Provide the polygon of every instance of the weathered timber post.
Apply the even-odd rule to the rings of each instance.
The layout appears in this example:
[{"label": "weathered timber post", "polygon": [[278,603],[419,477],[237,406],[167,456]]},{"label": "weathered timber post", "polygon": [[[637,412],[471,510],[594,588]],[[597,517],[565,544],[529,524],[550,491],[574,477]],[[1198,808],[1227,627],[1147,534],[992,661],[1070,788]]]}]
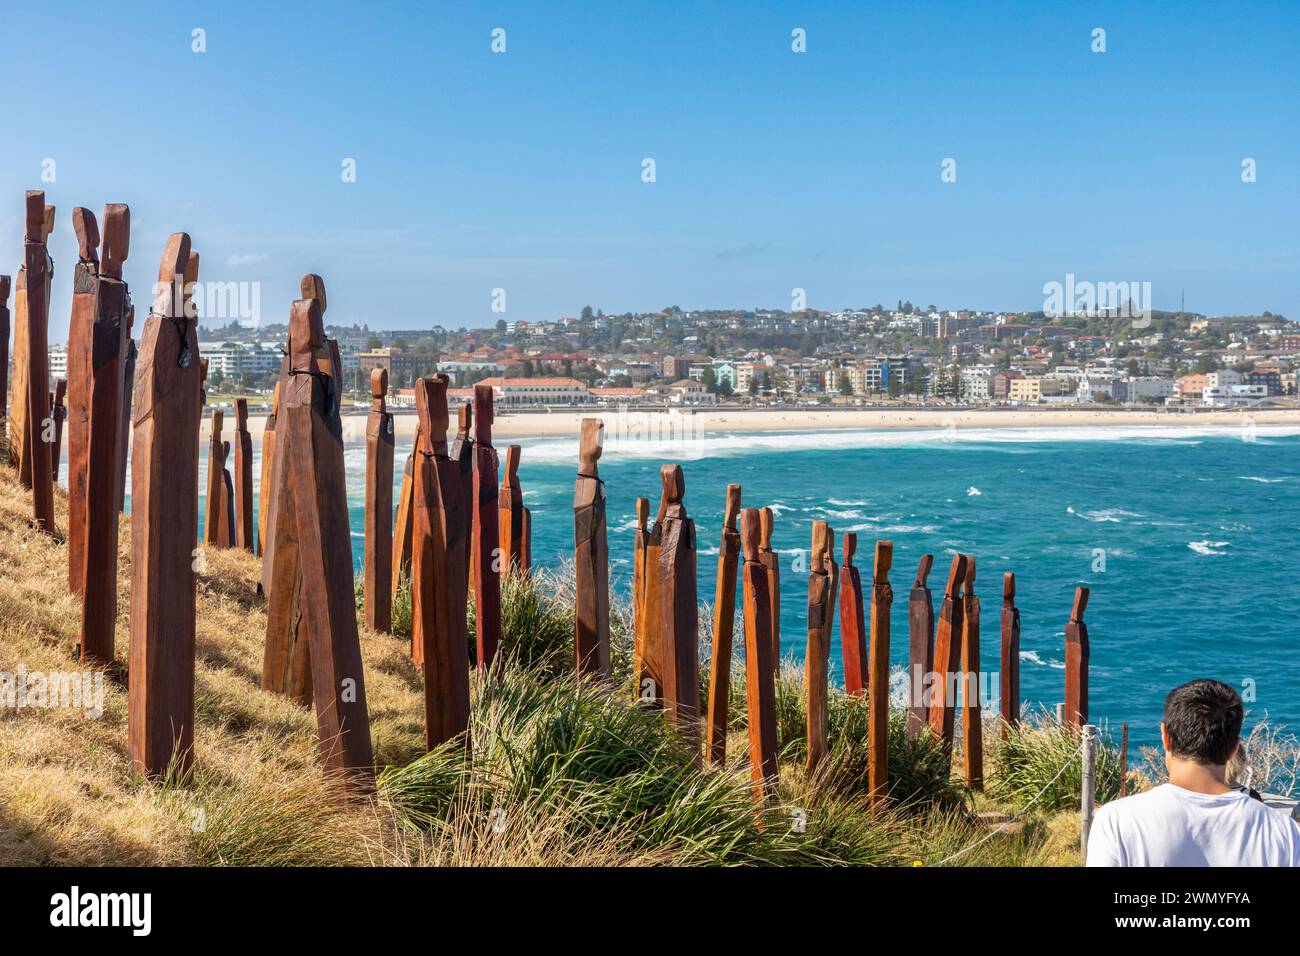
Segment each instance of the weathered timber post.
[{"label": "weathered timber post", "polygon": [[31,478],[23,478],[27,439],[27,407],[28,349],[26,344],[28,320],[27,277],[25,263],[19,267],[15,285],[14,302],[14,317],[12,325],[12,400],[8,406],[8,461],[26,488]]},{"label": "weathered timber post", "polygon": [[1019,725],[1021,706],[1019,679],[1020,613],[1015,604],[1016,585],[1014,572],[1005,572],[1003,582],[1003,598],[1001,616],[1001,671],[1000,678],[1002,733],[1004,740],[1008,735],[1009,731]]},{"label": "weathered timber post", "polygon": [[846,694],[860,697],[865,696],[869,682],[869,665],[867,639],[867,630],[859,569],[853,563],[857,545],[857,534],[850,532],[844,535],[843,542],[844,559],[840,570],[839,591],[840,621],[842,653]]},{"label": "weathered timber post", "polygon": [[668,505],[667,490],[662,488],[656,517],[645,537],[644,568],[644,598],[641,618],[643,638],[642,642],[641,675],[638,681],[639,698],[643,704],[654,707],[662,706],[666,682],[665,671],[670,661],[665,644],[662,602],[660,598],[662,575],[661,559],[663,524]]},{"label": "weathered timber post", "polygon": [[214,408],[211,413],[208,470],[205,503],[204,540],[206,545],[228,549],[231,545],[230,528],[227,521],[225,474],[225,460],[227,445],[223,440],[222,434],[224,418],[222,410]]},{"label": "weathered timber post", "polygon": [[751,776],[756,794],[764,803],[774,799],[778,775],[774,664],[771,659],[773,644],[771,637],[771,603],[767,591],[770,575],[760,559],[761,516],[757,509],[747,508],[741,516],[740,534],[744,557],[742,570],[743,612],[746,651],[747,715]]},{"label": "weathered timber post", "polygon": [[578,471],[574,491],[575,590],[576,594],[574,645],[576,670],[580,674],[609,680],[612,672],[609,625],[609,569],[605,491],[598,472],[598,463],[603,447],[604,423],[598,418],[585,418],[581,424]]},{"label": "weathered timber post", "polygon": [[1090,658],[1090,646],[1087,626],[1083,619],[1090,593],[1087,587],[1077,587],[1069,620],[1065,629],[1065,694],[1064,723],[1066,727],[1077,728],[1088,722],[1088,677]]},{"label": "weathered timber post", "polygon": [[915,739],[928,722],[928,709],[925,692],[926,680],[931,671],[934,640],[934,613],[931,592],[926,583],[933,564],[933,555],[925,554],[920,558],[916,575],[909,594],[909,641],[907,735],[909,740]]},{"label": "weathered timber post", "polygon": [[[48,307],[53,271],[52,261],[46,252],[41,258],[42,265],[37,274],[40,280],[35,298],[28,296],[29,276],[24,249],[24,264],[20,267],[15,297],[16,325],[14,332],[13,420],[10,427],[11,459],[25,488],[32,488],[31,458],[33,445],[33,434],[39,435],[41,420],[33,427],[31,403],[32,381],[31,368],[34,360],[30,349],[31,306],[43,307],[48,325]],[[55,207],[43,204],[43,191],[28,191],[25,200],[25,240],[32,234],[46,241],[54,228]],[[46,385],[42,377],[41,389],[45,391]]]},{"label": "weathered timber post", "polygon": [[128,332],[128,318],[133,309],[126,283],[122,279],[122,268],[129,251],[130,218],[125,204],[111,204],[105,208],[103,255],[95,280],[94,313],[83,383],[88,418],[82,455],[85,493],[80,503],[83,541],[79,552],[80,567],[77,576],[82,592],[81,648],[83,660],[113,661],[118,597],[119,505],[124,346]]},{"label": "weathered timber post", "polygon": [[736,525],[741,503],[741,485],[729,484],[727,488],[722,532],[719,551],[715,594],[709,688],[706,751],[712,763],[721,766],[725,764],[736,593],[737,566],[741,548],[740,535]]},{"label": "weathered timber post", "polygon": [[838,574],[833,555],[834,533],[826,521],[815,521],[812,530],[811,563],[808,590],[807,644],[805,666],[807,760],[806,769],[811,774],[827,753],[830,637],[832,628]]},{"label": "weathered timber post", "polygon": [[421,648],[420,658],[425,690],[426,748],[430,750],[458,736],[469,747],[469,674],[466,605],[468,593],[463,552],[468,543],[464,536],[464,507],[458,464],[448,456],[447,376],[437,375],[416,381],[416,401],[423,441],[415,450],[415,462],[412,553],[413,636]]},{"label": "weathered timber post", "polygon": [[963,765],[965,786],[974,791],[983,791],[982,722],[979,695],[979,682],[981,669],[980,650],[980,602],[975,593],[976,559],[968,555],[963,590],[962,638],[961,647],[961,692],[963,712]]},{"label": "weathered timber post", "polygon": [[889,693],[890,621],[893,593],[887,576],[892,564],[893,542],[881,541],[876,544],[872,585],[869,680],[868,687],[870,712],[868,733],[869,739],[869,786],[873,805],[881,805],[888,792]]},{"label": "weathered timber post", "polygon": [[392,610],[393,500],[393,471],[395,440],[392,415],[386,409],[385,398],[388,388],[388,372],[382,368],[371,369],[370,382],[372,401],[367,423],[367,441],[363,583],[366,625],[373,630],[387,632],[391,630]]},{"label": "weathered timber post", "polygon": [[645,498],[637,498],[635,503],[636,525],[634,529],[632,606],[633,640],[633,672],[636,696],[641,697],[647,688],[643,682],[648,676],[645,666],[645,620],[646,598],[647,552],[649,536],[647,525],[649,513],[649,501]]},{"label": "weathered timber post", "polygon": [[9,379],[8,370],[10,355],[10,337],[12,329],[11,315],[8,303],[12,278],[8,275],[0,275],[0,432],[4,429],[8,414],[8,397]]},{"label": "weathered timber post", "polygon": [[51,448],[51,483],[57,485],[60,468],[62,433],[67,411],[65,401],[67,381],[63,377],[55,380],[55,389],[50,393],[51,407],[51,414],[53,425]]},{"label": "weathered timber post", "polygon": [[[392,556],[392,593],[395,598],[403,580],[410,580],[412,555],[415,456],[422,445],[422,431],[417,424],[412,450],[407,456],[401,485],[399,489],[396,514],[393,533]],[[413,657],[417,654],[413,647]]]},{"label": "weathered timber post", "polygon": [[688,517],[683,501],[685,491],[684,476],[680,465],[663,465],[660,470],[666,504],[659,549],[659,601],[663,654],[663,692],[664,708],[669,721],[686,740],[698,761],[699,754],[698,614],[696,564],[696,533],[693,520]]},{"label": "weathered timber post", "polygon": [[246,398],[237,398],[235,404],[236,422],[233,465],[235,546],[250,553],[254,551],[254,528],[252,462],[252,439],[248,427],[248,404]]},{"label": "weathered timber post", "polygon": [[474,532],[474,468],[475,456],[472,430],[473,402],[459,404],[457,431],[448,456],[457,463],[462,484],[462,499],[465,503],[464,522],[466,581],[473,582],[472,559]]},{"label": "weathered timber post", "polygon": [[27,281],[27,324],[28,406],[27,410],[28,444],[24,469],[29,476],[33,495],[33,518],[37,528],[51,534],[55,532],[53,496],[53,479],[49,444],[52,440],[48,367],[48,315],[50,286],[53,276],[53,265],[47,251],[46,241],[53,228],[54,207],[45,205],[43,191],[29,190],[26,195],[26,222],[24,257]]},{"label": "weathered timber post", "polygon": [[[236,546],[235,527],[235,491],[231,473],[229,467],[222,467],[222,494],[223,522],[222,526],[225,538],[224,548],[232,548]],[[231,461],[231,445],[230,441],[224,441],[222,446],[223,458],[223,464]]]},{"label": "weathered timber post", "polygon": [[128,457],[130,452],[133,395],[138,353],[138,349],[132,335],[134,320],[134,305],[130,304],[126,313],[124,336],[123,390],[121,404],[121,423],[119,427],[118,468],[118,510],[121,514],[125,508],[125,495]]},{"label": "weathered timber post", "polygon": [[133,408],[132,483],[131,637],[129,667],[129,756],[133,771],[154,776],[165,772],[174,759],[182,770],[188,770],[193,742],[194,700],[195,578],[193,568],[197,522],[199,422],[198,351],[195,324],[187,316],[179,285],[189,258],[190,236],[178,232],[170,237],[160,264],[157,297],[142,334]]},{"label": "weathered timber post", "polygon": [[524,505],[518,474],[521,451],[521,445],[508,445],[498,499],[498,508],[500,563],[503,574],[516,574],[526,578],[530,570],[531,513]]},{"label": "weathered timber post", "polygon": [[263,425],[258,500],[257,554],[265,559],[267,552],[268,519],[273,492],[272,481],[272,467],[275,456],[275,440],[280,402],[280,384],[278,380],[274,388],[271,409]]},{"label": "weathered timber post", "polygon": [[496,452],[491,443],[491,428],[493,420],[493,388],[489,385],[476,385],[474,393],[475,459],[474,478],[474,572],[476,655],[478,667],[481,671],[490,668],[495,660],[501,636],[499,523],[498,518],[498,464]]},{"label": "weathered timber post", "polygon": [[276,444],[283,446],[286,471],[284,485],[291,497],[298,535],[301,590],[299,608],[309,641],[313,691],[322,759],[326,769],[351,772],[365,779],[374,772],[363,672],[357,628],[341,422],[339,416],[338,355],[323,333],[323,281],[316,275],[303,279],[303,290],[311,295],[292,304],[289,337],[290,373],[282,410],[284,421]]},{"label": "weathered timber post", "polygon": [[780,615],[780,565],[779,554],[772,548],[772,536],[774,528],[774,513],[770,507],[762,507],[760,511],[760,536],[759,557],[760,561],[768,573],[768,592],[770,604],[771,635],[773,648],[772,661],[775,674],[779,674],[781,658]]},{"label": "weathered timber post", "polygon": [[929,727],[950,751],[953,743],[958,692],[954,679],[960,670],[960,655],[962,618],[961,583],[965,577],[967,557],[957,553],[953,558],[940,607],[936,628],[932,661],[931,686],[932,702],[929,709]]},{"label": "weathered timber post", "polygon": [[99,268],[99,231],[97,222],[91,210],[78,207],[73,210],[73,223],[79,247],[79,260],[75,269],[67,354],[68,507],[67,539],[69,568],[69,591],[80,594],[84,588],[88,463],[90,447],[91,360],[96,308],[95,302]]}]

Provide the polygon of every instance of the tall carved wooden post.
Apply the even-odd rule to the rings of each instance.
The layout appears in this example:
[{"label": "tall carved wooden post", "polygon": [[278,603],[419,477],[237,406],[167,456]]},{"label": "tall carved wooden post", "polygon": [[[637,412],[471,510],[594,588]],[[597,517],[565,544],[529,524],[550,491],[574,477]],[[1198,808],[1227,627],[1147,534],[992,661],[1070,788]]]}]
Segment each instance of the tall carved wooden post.
[{"label": "tall carved wooden post", "polygon": [[983,772],[982,725],[979,689],[981,668],[980,651],[980,602],[975,593],[976,559],[968,555],[964,583],[961,651],[963,726],[963,754],[964,778],[967,788],[976,791],[983,791]]},{"label": "tall carved wooden post", "polygon": [[233,483],[234,489],[234,518],[235,546],[251,553],[254,549],[254,532],[252,465],[252,440],[248,428],[248,407],[246,398],[238,398],[235,403],[236,418]]},{"label": "tall carved wooden post", "polygon": [[[40,418],[33,427],[31,406],[33,354],[30,346],[31,316],[32,305],[44,313],[46,328],[48,323],[48,308],[53,267],[47,252],[39,256],[41,264],[37,272],[37,289],[34,297],[29,297],[29,272],[25,247],[24,262],[19,271],[15,295],[16,322],[14,330],[12,418],[10,428],[10,461],[17,470],[23,487],[32,488],[31,458],[34,434],[40,434]],[[28,191],[25,200],[25,239],[35,235],[43,244],[53,231],[55,207],[44,204],[43,191]],[[44,377],[40,376],[42,392],[47,395]],[[42,353],[40,360],[46,362],[46,356]]]},{"label": "tall carved wooden post", "polygon": [[367,424],[367,446],[363,588],[366,624],[373,630],[387,632],[391,630],[392,606],[392,573],[393,469],[395,442],[392,415],[386,410],[385,399],[388,388],[388,374],[384,368],[371,369],[370,384],[372,402]]},{"label": "tall carved wooden post", "polygon": [[748,508],[741,515],[740,534],[744,558],[742,572],[743,610],[746,653],[747,716],[751,773],[756,793],[765,803],[775,797],[778,775],[774,665],[771,659],[772,653],[770,599],[767,592],[769,576],[760,559],[761,518],[758,509]]},{"label": "tall carved wooden post", "polygon": [[477,663],[480,670],[490,668],[494,662],[501,637],[499,526],[497,509],[498,505],[497,455],[491,443],[491,428],[493,420],[493,390],[491,385],[476,385],[474,396],[475,453],[474,486],[475,515],[474,524],[474,578]]},{"label": "tall carved wooden post", "polygon": [[1020,632],[1020,613],[1015,604],[1015,573],[1005,572],[1003,583],[1003,598],[1001,616],[1001,670],[1000,677],[1002,732],[1004,739],[1008,734],[1009,729],[1019,725],[1020,709],[1019,664]]},{"label": "tall carved wooden post", "polygon": [[644,600],[641,618],[643,638],[642,642],[641,675],[638,681],[639,700],[648,706],[662,706],[667,678],[665,672],[670,663],[670,657],[666,646],[663,603],[660,597],[662,589],[662,566],[661,562],[663,527],[668,505],[667,488],[662,489],[656,517],[645,538],[644,564]]},{"label": "tall carved wooden post", "polygon": [[859,569],[853,563],[857,545],[857,533],[848,532],[844,535],[843,544],[844,559],[840,571],[839,596],[842,653],[846,693],[851,696],[865,696],[869,683],[869,666],[866,624]]},{"label": "tall carved wooden post", "polygon": [[581,424],[578,471],[574,493],[575,585],[576,591],[575,626],[575,664],[578,674],[608,679],[611,675],[609,619],[609,569],[605,491],[598,472],[598,461],[602,452],[604,423],[598,418],[585,418]]},{"label": "tall carved wooden post", "polygon": [[68,470],[68,516],[67,537],[69,568],[69,591],[80,594],[84,587],[88,465],[90,433],[92,347],[96,314],[95,298],[99,271],[99,233],[97,221],[90,210],[79,207],[73,210],[73,223],[79,246],[79,260],[75,270],[67,356],[68,386],[67,390]]},{"label": "tall carved wooden post", "polygon": [[929,726],[947,748],[951,748],[954,738],[957,691],[955,678],[960,668],[960,657],[962,618],[961,584],[966,574],[966,556],[957,553],[953,559],[942,599],[936,628],[932,662],[932,701],[929,712]]},{"label": "tall carved wooden post", "polygon": [[876,543],[872,589],[870,635],[869,724],[869,785],[873,805],[879,805],[886,797],[888,790],[889,693],[889,674],[892,589],[888,580],[888,573],[892,565],[893,542],[881,541]]},{"label": "tall carved wooden post", "polygon": [[415,450],[415,489],[412,554],[413,637],[421,649],[419,656],[424,677],[427,750],[460,736],[469,747],[469,673],[466,610],[468,591],[463,553],[469,542],[464,538],[464,507],[458,464],[448,456],[447,376],[438,375],[416,381],[416,401],[423,441]]},{"label": "tall carved wooden post", "polygon": [[1076,730],[1088,722],[1088,676],[1090,660],[1090,647],[1087,626],[1083,619],[1090,593],[1087,587],[1077,587],[1069,620],[1066,625],[1065,632],[1065,726]]},{"label": "tall carved wooden post", "polygon": [[925,682],[931,671],[934,639],[934,614],[931,594],[927,581],[933,562],[933,555],[926,554],[921,557],[909,595],[909,646],[907,731],[908,739],[915,739],[928,722],[928,708],[926,700]]},{"label": "tall carved wooden post", "polygon": [[712,763],[721,766],[725,764],[736,593],[737,567],[741,546],[740,535],[736,525],[741,503],[741,485],[728,484],[722,534],[719,551],[715,596],[710,673],[706,750]]},{"label": "tall carved wooden post", "polygon": [[632,614],[633,622],[633,675],[637,697],[643,695],[646,689],[644,682],[649,676],[646,668],[645,625],[647,560],[649,534],[647,527],[649,512],[649,501],[645,498],[637,498],[635,503],[636,525],[634,530]]},{"label": "tall carved wooden post", "polygon": [[197,521],[199,420],[198,352],[195,325],[187,315],[180,285],[190,253],[190,236],[179,232],[170,237],[159,268],[158,296],[143,329],[133,406],[132,481],[131,639],[129,675],[129,756],[134,772],[154,775],[164,773],[174,758],[183,770],[189,767],[193,739],[194,697],[195,577],[193,567]]},{"label": "tall carved wooden post", "polygon": [[52,423],[49,406],[48,353],[48,309],[53,267],[47,252],[46,240],[52,228],[53,208],[45,206],[43,190],[28,190],[26,198],[26,225],[24,251],[24,265],[26,274],[28,374],[27,386],[28,402],[27,412],[28,444],[27,464],[33,496],[33,515],[36,528],[54,534],[53,480],[49,442]]},{"label": "tall carved wooden post", "polygon": [[340,380],[336,352],[325,338],[323,328],[324,285],[318,276],[307,276],[301,284],[307,297],[292,304],[288,356],[290,363],[277,446],[286,469],[279,505],[292,504],[291,518],[296,522],[301,586],[298,608],[309,640],[313,692],[322,760],[327,769],[349,771],[365,777],[374,771],[356,614],[338,384]]},{"label": "tall carved wooden post", "polygon": [[498,499],[500,563],[503,574],[517,574],[526,577],[530,570],[531,513],[523,504],[523,496],[518,477],[521,445],[508,445]]},{"label": "tall carved wooden post", "polygon": [[65,401],[67,382],[63,377],[55,380],[54,390],[50,393],[51,405],[51,414],[53,426],[51,449],[51,479],[53,484],[57,484],[60,470],[62,434],[67,411]]},{"label": "tall carved wooden post", "polygon": [[812,533],[811,564],[808,589],[808,619],[805,670],[807,753],[807,772],[812,773],[827,753],[830,642],[838,577],[838,570],[833,557],[834,533],[826,521],[814,521]]},{"label": "tall carved wooden post", "polygon": [[85,447],[79,452],[85,486],[81,502],[82,541],[79,550],[80,567],[75,575],[83,594],[81,640],[83,660],[113,661],[118,597],[119,494],[124,352],[132,306],[127,285],[122,279],[122,268],[129,251],[130,213],[124,204],[112,204],[105,208],[102,262],[95,277],[94,312],[82,381],[86,405]]},{"label": "tall carved wooden post", "polygon": [[760,510],[760,560],[768,573],[768,592],[770,604],[771,631],[773,648],[772,660],[775,673],[779,673],[781,661],[780,609],[780,565],[779,556],[772,546],[772,536],[774,528],[774,514],[771,508],[763,506]]},{"label": "tall carved wooden post", "polygon": [[[412,451],[408,454],[398,495],[397,509],[394,523],[392,553],[392,593],[395,597],[403,580],[409,580],[411,572],[413,527],[415,457],[422,444],[423,432],[417,424]],[[413,645],[413,657],[418,665],[418,652]]]},{"label": "tall carved wooden post", "polygon": [[8,396],[9,380],[8,369],[10,357],[10,338],[12,327],[11,315],[8,303],[12,278],[8,275],[0,275],[0,432],[3,432],[8,414]]},{"label": "tall carved wooden post", "polygon": [[666,505],[659,552],[660,613],[665,657],[663,671],[663,695],[665,712],[670,722],[687,741],[698,760],[699,753],[698,614],[696,564],[696,535],[694,523],[688,516],[683,501],[685,491],[684,476],[680,465],[665,465],[660,468]]},{"label": "tall carved wooden post", "polygon": [[12,398],[8,406],[9,464],[15,471],[24,487],[30,484],[30,471],[24,472],[28,430],[27,415],[28,391],[28,365],[27,330],[28,322],[27,273],[25,264],[20,266],[15,286],[12,357]]},{"label": "tall carved wooden post", "polygon": [[462,497],[466,505],[464,513],[466,547],[465,552],[466,576],[468,582],[473,580],[472,563],[475,511],[474,502],[474,465],[475,461],[474,440],[471,430],[472,426],[473,402],[464,402],[457,408],[458,418],[457,432],[449,453],[453,461],[457,462],[462,484]]},{"label": "tall carved wooden post", "polygon": [[222,439],[223,413],[219,408],[211,412],[211,426],[205,506],[204,537],[205,544],[222,548],[232,547],[231,529],[227,521],[227,496],[225,478],[225,459],[228,446]]},{"label": "tall carved wooden post", "polygon": [[263,427],[258,502],[257,554],[265,558],[267,550],[268,521],[271,501],[273,496],[272,479],[272,467],[275,456],[275,440],[280,403],[280,386],[278,381],[273,391],[272,406]]},{"label": "tall carved wooden post", "polygon": [[132,335],[134,320],[134,305],[130,304],[127,311],[124,335],[125,352],[123,368],[123,388],[121,404],[121,423],[119,427],[118,470],[118,510],[121,514],[125,509],[125,494],[127,475],[127,464],[130,448],[134,381],[138,355],[138,350]]},{"label": "tall carved wooden post", "polygon": [[[223,466],[222,476],[223,529],[225,533],[226,547],[231,548],[236,547],[235,516],[235,490],[230,468]],[[223,462],[227,463],[231,461],[231,445],[230,441],[223,441]]]}]

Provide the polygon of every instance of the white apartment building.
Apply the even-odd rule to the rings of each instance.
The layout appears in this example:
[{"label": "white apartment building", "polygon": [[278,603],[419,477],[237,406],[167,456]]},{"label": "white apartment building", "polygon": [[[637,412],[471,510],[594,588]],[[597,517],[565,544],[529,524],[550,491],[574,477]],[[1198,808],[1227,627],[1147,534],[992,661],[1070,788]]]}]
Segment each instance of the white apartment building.
[{"label": "white apartment building", "polygon": [[996,368],[991,365],[979,365],[962,368],[960,380],[961,398],[970,401],[987,401],[991,399],[991,380]]}]

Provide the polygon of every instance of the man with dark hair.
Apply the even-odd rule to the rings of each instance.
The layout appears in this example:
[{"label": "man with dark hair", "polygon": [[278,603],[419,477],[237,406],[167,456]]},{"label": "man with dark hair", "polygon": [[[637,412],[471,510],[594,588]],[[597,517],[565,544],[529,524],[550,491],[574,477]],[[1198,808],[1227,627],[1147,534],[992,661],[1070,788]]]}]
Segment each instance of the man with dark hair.
[{"label": "man with dark hair", "polygon": [[1142,793],[1103,805],[1097,812],[1088,842],[1087,866],[1300,866],[1300,825],[1226,782],[1227,766],[1240,745],[1240,734],[1244,713],[1241,699],[1233,688],[1219,681],[1199,679],[1175,688],[1166,699],[1161,730],[1169,782]]}]

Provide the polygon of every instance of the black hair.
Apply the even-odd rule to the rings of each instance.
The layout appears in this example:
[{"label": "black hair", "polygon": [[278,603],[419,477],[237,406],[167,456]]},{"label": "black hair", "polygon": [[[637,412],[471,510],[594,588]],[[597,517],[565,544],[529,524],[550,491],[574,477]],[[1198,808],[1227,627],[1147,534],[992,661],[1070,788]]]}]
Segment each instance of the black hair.
[{"label": "black hair", "polygon": [[1166,698],[1164,709],[1164,725],[1169,739],[1170,751],[1174,756],[1206,765],[1225,765],[1239,739],[1244,715],[1242,700],[1235,689],[1219,680],[1198,679],[1175,688]]}]

